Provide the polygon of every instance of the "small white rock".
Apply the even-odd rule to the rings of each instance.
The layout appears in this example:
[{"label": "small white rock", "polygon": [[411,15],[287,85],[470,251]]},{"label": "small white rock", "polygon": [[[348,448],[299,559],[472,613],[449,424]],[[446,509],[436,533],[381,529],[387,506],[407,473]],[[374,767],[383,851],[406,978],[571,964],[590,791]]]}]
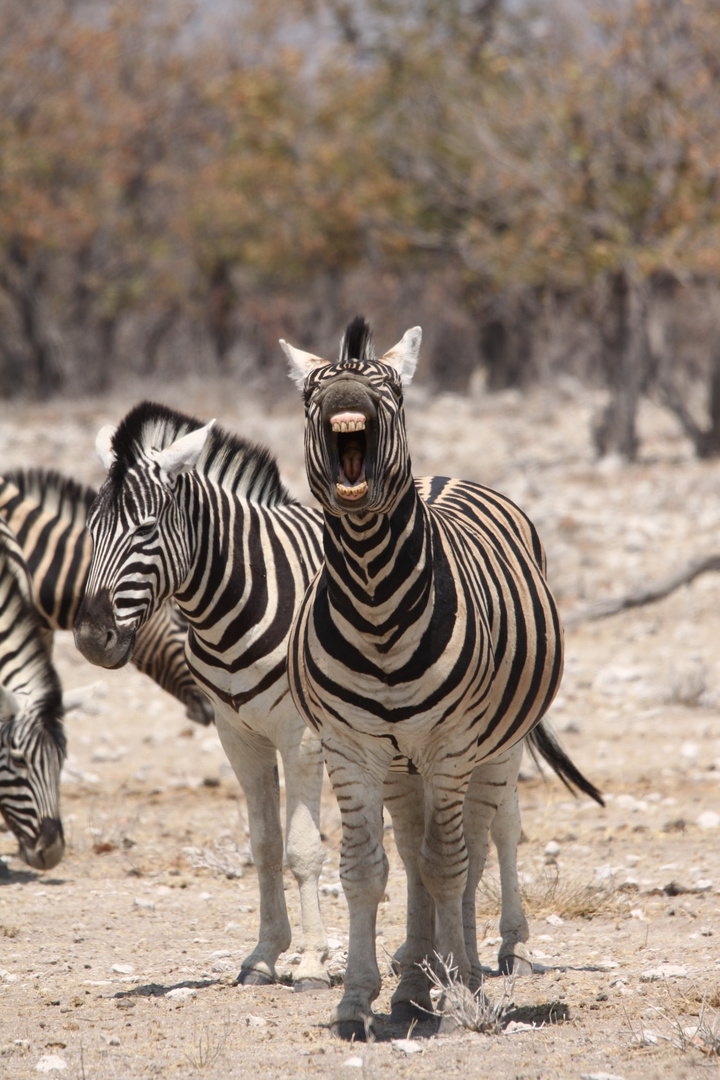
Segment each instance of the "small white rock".
[{"label": "small white rock", "polygon": [[364,1068],[364,1063],[363,1058],[359,1056],[354,1056],[347,1059],[342,1063],[344,1067],[359,1068]]},{"label": "small white rock", "polygon": [[641,973],[641,982],[655,982],[670,978],[688,978],[688,970],[684,965],[680,965],[668,963],[663,963],[657,967]]},{"label": "small white rock", "polygon": [[658,1042],[658,1035],[649,1029],[642,1029],[642,1031],[638,1034],[633,1035],[632,1040],[642,1046],[656,1045]]},{"label": "small white rock", "polygon": [[135,898],[133,902],[133,907],[142,910],[155,911],[155,901],[143,898]]},{"label": "small white rock", "polygon": [[238,965],[234,961],[227,959],[220,959],[213,962],[211,966],[211,971],[214,973],[227,973],[231,971],[235,971]]},{"label": "small white rock", "polygon": [[561,849],[561,845],[556,841],[552,840],[545,845],[544,852],[545,855],[551,857],[556,857],[560,853]]},{"label": "small white rock", "polygon": [[55,1071],[62,1071],[67,1069],[67,1063],[59,1055],[53,1054],[42,1056],[36,1066],[36,1071],[43,1073],[49,1073]]},{"label": "small white rock", "polygon": [[564,924],[564,920],[560,916],[556,914],[550,914],[545,920],[546,923],[553,926],[560,926]]},{"label": "small white rock", "polygon": [[256,1015],[248,1014],[245,1017],[245,1022],[247,1026],[260,1028],[267,1026],[267,1020],[264,1018]]},{"label": "small white rock", "polygon": [[132,975],[135,971],[135,967],[131,964],[113,964],[112,967],[112,971],[118,974],[125,975]]},{"label": "small white rock", "polygon": [[697,759],[699,751],[699,745],[691,741],[686,741],[681,744],[680,750],[680,754],[682,758],[689,762],[695,761]]},{"label": "small white rock", "polygon": [[700,879],[695,882],[692,892],[700,893],[710,891],[713,889],[713,881],[709,879]]},{"label": "small white rock", "polygon": [[590,1073],[581,1074],[581,1080],[625,1080],[625,1078],[618,1075],[605,1072],[596,1072]]},{"label": "small white rock", "polygon": [[720,814],[714,811],[705,811],[698,816],[695,823],[702,829],[717,829],[720,825]]},{"label": "small white rock", "polygon": [[167,992],[164,996],[168,999],[183,1002],[197,997],[197,993],[196,989],[189,987],[177,987]]},{"label": "small white rock", "polygon": [[391,1045],[396,1049],[408,1055],[410,1055],[423,1052],[424,1047],[418,1040],[414,1040],[407,1038],[402,1039],[395,1039],[391,1040]]}]

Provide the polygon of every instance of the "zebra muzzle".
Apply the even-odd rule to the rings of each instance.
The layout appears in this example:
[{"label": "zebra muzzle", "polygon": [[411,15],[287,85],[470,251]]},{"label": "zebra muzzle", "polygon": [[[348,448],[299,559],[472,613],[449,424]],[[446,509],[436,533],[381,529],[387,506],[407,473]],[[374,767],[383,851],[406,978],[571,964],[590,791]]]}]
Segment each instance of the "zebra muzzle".
[{"label": "zebra muzzle", "polygon": [[76,647],[90,662],[105,668],[114,669],[125,665],[132,657],[136,630],[118,626],[109,593],[105,590],[92,597],[86,595],[78,611],[73,630]]}]

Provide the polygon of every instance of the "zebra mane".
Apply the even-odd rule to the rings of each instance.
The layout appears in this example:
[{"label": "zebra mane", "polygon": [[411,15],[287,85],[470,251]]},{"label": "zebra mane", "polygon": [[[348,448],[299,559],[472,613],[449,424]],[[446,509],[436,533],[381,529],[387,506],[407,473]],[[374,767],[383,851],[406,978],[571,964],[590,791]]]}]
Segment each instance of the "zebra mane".
[{"label": "zebra mane", "polygon": [[69,522],[84,528],[89,510],[97,494],[95,490],[61,474],[54,470],[45,470],[41,468],[9,470],[5,475],[6,480],[14,484],[23,500],[27,499],[37,504],[41,509],[46,510]]},{"label": "zebra mane", "polygon": [[341,340],[339,362],[356,360],[365,361],[371,361],[376,359],[372,328],[363,316],[356,315],[348,326]]},{"label": "zebra mane", "polygon": [[[215,425],[211,428],[196,470],[216,481],[226,490],[265,505],[287,504],[295,502],[281,481],[276,460],[266,448],[256,445]],[[181,437],[204,426],[204,422],[159,404],[145,401],[134,407],[119,424],[112,437],[112,448],[116,456],[110,470],[110,479],[114,490],[118,491],[127,472],[149,449],[163,450]]]}]

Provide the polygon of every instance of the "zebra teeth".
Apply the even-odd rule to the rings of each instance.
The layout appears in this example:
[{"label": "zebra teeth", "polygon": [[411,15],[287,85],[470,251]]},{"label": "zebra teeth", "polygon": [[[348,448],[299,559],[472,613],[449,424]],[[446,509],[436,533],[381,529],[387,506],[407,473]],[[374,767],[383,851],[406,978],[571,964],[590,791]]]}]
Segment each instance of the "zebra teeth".
[{"label": "zebra teeth", "polygon": [[342,498],[346,500],[357,500],[366,494],[368,488],[367,481],[364,480],[355,486],[351,487],[345,485],[339,482],[336,485],[337,494]]},{"label": "zebra teeth", "polygon": [[333,416],[330,419],[331,428],[334,433],[345,433],[365,430],[366,423],[366,419],[364,415],[359,413],[344,412]]}]

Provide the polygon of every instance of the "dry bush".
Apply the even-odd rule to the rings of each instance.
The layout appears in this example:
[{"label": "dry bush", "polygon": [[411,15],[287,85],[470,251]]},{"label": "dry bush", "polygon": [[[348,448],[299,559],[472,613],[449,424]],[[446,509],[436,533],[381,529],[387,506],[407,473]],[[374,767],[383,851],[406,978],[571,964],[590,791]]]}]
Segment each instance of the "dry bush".
[{"label": "dry bush", "polygon": [[[698,1050],[709,1057],[720,1058],[720,1014],[717,1010],[717,1005],[720,998],[720,988],[716,987],[712,992],[697,996],[701,1002],[698,1018],[688,1023],[683,1006],[687,1004],[687,998],[680,1002],[674,997],[668,985],[668,1006],[654,1010],[666,1033],[661,1032],[660,1036],[678,1050],[685,1051],[692,1049]],[[715,1008],[710,1002],[715,1002]]]},{"label": "dry bush", "polygon": [[[526,915],[539,917],[556,914],[564,918],[591,918],[598,915],[615,913],[626,904],[626,896],[622,889],[611,883],[590,883],[576,879],[562,878],[557,870],[551,873],[545,873],[530,884],[521,885],[521,896]],[[499,883],[495,878],[483,878],[478,895],[478,914],[492,915],[497,913],[501,903]]]},{"label": "dry bush", "polygon": [[512,995],[514,987],[514,976],[503,980],[503,991],[498,1001],[493,1001],[486,995],[482,984],[474,993],[470,992],[460,979],[450,956],[448,960],[435,953],[436,960],[433,965],[425,959],[419,966],[430,981],[439,998],[438,1015],[451,1026],[485,1034],[499,1034],[502,1030],[508,1011],[512,1006]]},{"label": "dry bush", "polygon": [[185,1051],[185,1056],[189,1062],[195,1069],[200,1070],[211,1066],[216,1062],[224,1050],[227,1040],[232,1029],[232,1024],[226,1020],[219,1031],[212,1031],[210,1024],[205,1024],[201,1030],[194,1028],[194,1045],[191,1051]]}]

